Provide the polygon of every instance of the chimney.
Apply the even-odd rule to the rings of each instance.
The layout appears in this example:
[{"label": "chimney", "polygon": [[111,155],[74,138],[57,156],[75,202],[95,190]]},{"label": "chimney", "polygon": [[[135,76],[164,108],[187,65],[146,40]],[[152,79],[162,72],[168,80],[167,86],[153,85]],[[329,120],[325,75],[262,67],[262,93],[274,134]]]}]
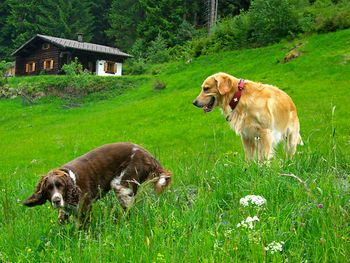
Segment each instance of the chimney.
[{"label": "chimney", "polygon": [[77,33],[77,38],[78,42],[83,42],[83,33]]}]

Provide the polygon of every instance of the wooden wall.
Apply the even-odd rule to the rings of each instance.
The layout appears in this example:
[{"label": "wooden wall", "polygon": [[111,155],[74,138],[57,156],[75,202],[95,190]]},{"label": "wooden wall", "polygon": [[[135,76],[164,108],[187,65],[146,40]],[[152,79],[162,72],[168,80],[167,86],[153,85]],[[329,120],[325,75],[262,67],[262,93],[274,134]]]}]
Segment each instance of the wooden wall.
[{"label": "wooden wall", "polygon": [[[61,68],[59,55],[61,51],[59,48],[51,44],[48,49],[43,49],[41,44],[34,48],[29,52],[24,54],[20,54],[16,56],[16,76],[23,75],[37,75],[44,71],[46,75],[47,74],[57,74]],[[29,62],[36,62],[36,67],[34,72],[25,72],[25,65]],[[53,69],[44,69],[44,61],[48,59],[53,59],[54,63],[53,65]]]}]

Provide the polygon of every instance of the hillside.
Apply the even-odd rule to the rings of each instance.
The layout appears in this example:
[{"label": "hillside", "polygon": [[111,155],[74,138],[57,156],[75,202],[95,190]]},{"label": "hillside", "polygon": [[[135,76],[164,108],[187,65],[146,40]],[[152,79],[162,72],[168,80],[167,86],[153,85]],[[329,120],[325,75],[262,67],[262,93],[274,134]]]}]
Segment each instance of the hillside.
[{"label": "hillside", "polygon": [[[220,53],[195,59],[188,64],[181,62],[153,66],[161,73],[155,76],[150,74],[141,78],[122,77],[138,83],[132,88],[103,97],[92,94],[79,101],[78,107],[63,107],[68,101],[52,97],[44,97],[32,105],[22,104],[21,98],[0,101],[0,146],[2,153],[0,160],[1,210],[0,261],[27,261],[60,260],[71,262],[108,261],[184,262],[263,261],[279,262],[283,259],[290,262],[321,261],[345,262],[350,250],[350,239],[348,230],[349,190],[350,125],[348,121],[350,76],[350,29],[333,33],[316,35],[300,40],[303,44],[300,57],[288,63],[279,63],[295,43],[283,43],[263,48]],[[95,205],[92,224],[87,232],[74,231],[73,224],[57,229],[56,213],[49,209],[49,204],[33,209],[22,208],[20,201],[31,194],[40,175],[99,145],[115,141],[131,141],[142,145],[158,157],[164,166],[173,171],[174,181],[170,190],[158,199],[149,189],[142,191],[128,218],[124,218],[114,196],[110,195]],[[281,147],[269,168],[246,164],[240,140],[229,128],[219,110],[206,114],[190,104],[199,92],[201,83],[207,76],[222,71],[238,77],[276,85],[287,92],[293,99],[298,109],[304,146],[299,148],[295,160],[286,162]],[[258,212],[260,219],[258,231],[253,234],[236,228],[236,224],[252,213],[239,206],[239,199],[248,194],[259,194],[267,199],[266,209]],[[263,248],[273,240],[286,242],[283,253],[269,254]],[[282,177],[280,173],[293,173],[307,183],[309,191],[292,178]],[[153,86],[156,79],[166,83],[166,89],[154,91]],[[19,80],[13,79],[12,86]]]}]

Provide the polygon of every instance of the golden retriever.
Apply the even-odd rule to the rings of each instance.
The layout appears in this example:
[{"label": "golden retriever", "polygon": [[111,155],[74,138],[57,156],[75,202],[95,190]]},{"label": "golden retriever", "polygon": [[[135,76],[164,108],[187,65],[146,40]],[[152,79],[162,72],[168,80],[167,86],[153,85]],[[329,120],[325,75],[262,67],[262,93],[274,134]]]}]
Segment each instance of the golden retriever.
[{"label": "golden retriever", "polygon": [[274,86],[255,82],[247,80],[241,80],[225,73],[218,73],[208,77],[203,83],[201,92],[193,102],[195,106],[203,108],[205,112],[211,112],[215,106],[220,107],[231,127],[241,137],[244,148],[246,158],[248,161],[253,160],[256,152],[258,156],[258,160],[262,161],[270,159],[274,153],[274,148],[281,140],[285,140],[285,149],[287,158],[292,158],[296,151],[297,144],[303,144],[299,131],[300,127],[295,104],[289,96],[283,91]]}]

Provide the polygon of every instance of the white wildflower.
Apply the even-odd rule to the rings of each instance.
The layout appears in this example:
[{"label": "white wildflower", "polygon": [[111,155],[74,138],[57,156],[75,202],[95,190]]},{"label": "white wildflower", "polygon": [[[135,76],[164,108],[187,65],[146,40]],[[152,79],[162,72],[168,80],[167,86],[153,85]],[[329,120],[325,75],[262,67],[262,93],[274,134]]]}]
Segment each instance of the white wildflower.
[{"label": "white wildflower", "polygon": [[265,248],[266,251],[270,251],[271,253],[272,254],[273,254],[279,251],[282,251],[283,249],[284,242],[282,241],[278,242],[274,241],[269,244]]},{"label": "white wildflower", "polygon": [[257,216],[251,217],[249,216],[245,219],[247,220],[243,220],[235,226],[238,228],[240,228],[240,227],[252,229],[254,228],[254,224],[253,223],[257,221],[260,221],[258,217]]},{"label": "white wildflower", "polygon": [[251,204],[259,207],[265,204],[266,203],[266,199],[264,197],[257,195],[248,195],[240,199],[240,204],[244,206],[245,207],[249,206]]}]

